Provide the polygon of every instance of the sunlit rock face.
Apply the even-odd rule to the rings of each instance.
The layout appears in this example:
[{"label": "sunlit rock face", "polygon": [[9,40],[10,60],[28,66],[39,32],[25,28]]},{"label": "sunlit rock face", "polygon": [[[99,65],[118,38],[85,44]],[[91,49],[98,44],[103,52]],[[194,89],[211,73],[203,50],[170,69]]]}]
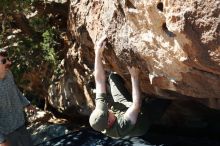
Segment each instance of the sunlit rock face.
[{"label": "sunlit rock face", "polygon": [[183,98],[187,96],[195,98],[209,99],[213,104],[217,104],[217,99],[220,98],[220,15],[220,3],[218,0],[206,1],[201,1],[197,0],[193,1],[163,0],[131,0],[111,1],[97,0],[91,1],[87,0],[77,1],[71,1],[68,26],[72,36],[79,46],[83,58],[89,66],[94,62],[93,45],[103,34],[108,34],[108,42],[105,54],[105,63],[114,71],[118,72],[126,81],[128,86],[130,78],[126,66],[131,65],[138,66],[141,70],[141,87],[142,91],[148,94],[174,99],[179,98]]}]

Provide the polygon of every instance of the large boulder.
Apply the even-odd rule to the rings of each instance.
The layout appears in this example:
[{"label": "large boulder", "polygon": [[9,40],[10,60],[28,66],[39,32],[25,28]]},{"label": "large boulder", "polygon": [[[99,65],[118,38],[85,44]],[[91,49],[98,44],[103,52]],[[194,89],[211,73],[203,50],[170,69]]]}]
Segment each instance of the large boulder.
[{"label": "large boulder", "polygon": [[91,1],[87,0],[77,1],[71,1],[68,24],[74,43],[78,46],[74,52],[78,52],[78,56],[77,60],[85,65],[92,70],[94,59],[94,55],[93,44],[104,34],[108,34],[108,42],[106,51],[104,55],[106,64],[110,69],[119,73],[126,81],[128,87],[130,87],[129,76],[126,65],[134,65],[141,68],[141,87],[142,91],[149,95],[154,95],[162,97],[174,99],[189,98],[203,99],[207,104],[212,103],[210,106],[216,106],[220,93],[220,36],[219,32],[220,28],[219,16],[220,12],[220,3],[218,0],[210,1],[181,1],[175,0],[167,1],[143,0],[101,1]]}]

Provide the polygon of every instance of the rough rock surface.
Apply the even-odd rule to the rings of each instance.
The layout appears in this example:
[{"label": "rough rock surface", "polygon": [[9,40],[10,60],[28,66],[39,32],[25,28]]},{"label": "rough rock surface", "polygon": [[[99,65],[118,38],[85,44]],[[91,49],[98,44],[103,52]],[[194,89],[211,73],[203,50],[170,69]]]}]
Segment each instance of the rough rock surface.
[{"label": "rough rock surface", "polygon": [[165,0],[115,0],[111,1],[97,0],[90,1],[88,0],[72,0],[69,7],[68,30],[69,34],[67,38],[69,42],[68,50],[63,65],[65,69],[64,75],[50,87],[50,102],[53,106],[58,107],[64,111],[72,106],[76,107],[76,111],[87,116],[94,106],[93,94],[94,84],[93,74],[94,52],[93,47],[95,42],[104,34],[108,34],[108,39],[107,48],[104,54],[106,69],[118,72],[125,80],[127,88],[130,88],[130,77],[126,67],[128,65],[134,65],[141,68],[141,88],[144,93],[149,96],[158,96],[163,98],[176,99],[195,99],[202,102],[212,108],[220,108],[220,17],[220,2],[216,0],[201,1],[197,0],[193,1]]}]

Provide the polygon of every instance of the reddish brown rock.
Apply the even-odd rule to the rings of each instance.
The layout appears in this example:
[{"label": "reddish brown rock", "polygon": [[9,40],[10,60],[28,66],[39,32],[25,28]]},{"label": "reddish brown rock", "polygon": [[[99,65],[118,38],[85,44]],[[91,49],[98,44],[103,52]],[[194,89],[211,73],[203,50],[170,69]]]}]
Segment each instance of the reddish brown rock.
[{"label": "reddish brown rock", "polygon": [[[94,1],[84,0],[82,1],[73,1],[70,5],[70,10],[68,24],[74,42],[77,47],[73,52],[78,53],[78,58],[75,58],[73,54],[69,54],[80,64],[86,65],[85,69],[82,65],[80,68],[86,70],[93,70],[94,55],[93,48],[94,43],[106,32],[108,35],[108,40],[107,49],[105,53],[105,59],[106,65],[114,71],[118,72],[126,81],[129,87],[129,76],[126,65],[134,65],[141,68],[141,87],[143,92],[162,97],[175,99],[189,97],[199,99],[210,99],[206,101],[214,101],[217,105],[217,99],[220,98],[220,52],[219,25],[220,3],[218,0],[210,1],[178,1],[174,0],[170,1],[157,1],[153,0],[147,1],[142,0],[138,1],[134,0],[112,1]],[[84,84],[87,82],[84,80]]]}]

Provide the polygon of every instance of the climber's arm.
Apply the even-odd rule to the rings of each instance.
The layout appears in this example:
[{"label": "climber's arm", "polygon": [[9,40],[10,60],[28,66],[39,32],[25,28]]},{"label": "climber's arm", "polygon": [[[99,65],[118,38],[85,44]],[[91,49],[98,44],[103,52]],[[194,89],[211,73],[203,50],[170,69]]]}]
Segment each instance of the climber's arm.
[{"label": "climber's arm", "polygon": [[101,57],[102,57],[103,52],[106,42],[105,43],[106,36],[103,36],[95,45],[95,63],[94,72],[96,87],[96,93],[106,93],[106,81],[105,72],[103,66]]},{"label": "climber's arm", "polygon": [[132,89],[132,100],[133,100],[132,104],[128,109],[125,114],[125,117],[126,119],[131,121],[131,124],[135,124],[139,113],[140,111],[141,106],[142,102],[140,95],[139,80],[139,69],[138,69],[134,67],[128,67],[128,69],[131,75]]}]

